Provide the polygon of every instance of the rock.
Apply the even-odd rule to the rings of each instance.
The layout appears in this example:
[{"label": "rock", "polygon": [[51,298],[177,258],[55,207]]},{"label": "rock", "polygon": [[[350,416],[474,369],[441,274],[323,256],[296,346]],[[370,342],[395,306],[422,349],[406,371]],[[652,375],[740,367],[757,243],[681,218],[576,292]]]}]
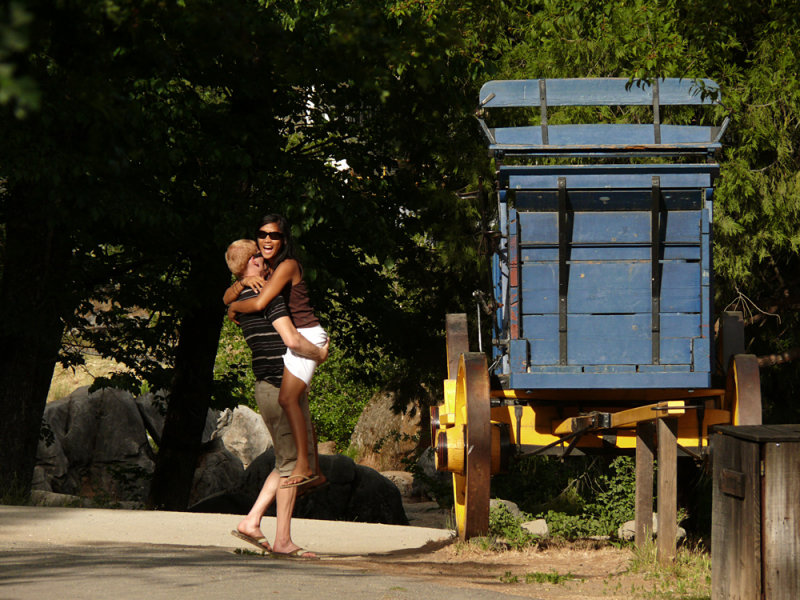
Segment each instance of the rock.
[{"label": "rock", "polygon": [[44,412],[46,439],[41,441],[37,453],[37,465],[39,469],[35,483],[38,490],[97,498],[102,503],[124,500],[141,501],[145,496],[154,464],[154,457],[137,404],[129,393],[109,388],[89,394],[87,387],[77,389],[65,398],[49,403]]},{"label": "rock", "polygon": [[219,417],[220,411],[209,408],[206,416],[206,420],[201,438],[201,443],[204,444],[212,440],[216,431]]},{"label": "rock", "polygon": [[537,520],[522,522],[521,527],[533,535],[545,538],[549,536],[549,527],[544,519],[535,519]]},{"label": "rock", "polygon": [[[399,490],[391,481],[371,468],[355,464],[353,460],[343,455],[323,455],[319,457],[321,471],[330,483],[322,489],[299,496],[295,507],[294,516],[298,518],[355,521],[395,524],[408,524]],[[260,491],[267,476],[274,467],[274,450],[271,448],[254,460],[246,470],[239,486],[229,490],[204,499],[189,508],[192,512],[214,512],[236,514],[245,514],[250,508]],[[274,517],[275,509],[274,502],[267,514]]]},{"label": "rock", "polygon": [[32,490],[30,499],[32,504],[35,506],[60,507],[84,507],[84,499],[78,496],[63,494],[40,490]]},{"label": "rock", "polygon": [[217,438],[204,445],[196,467],[189,502],[189,506],[203,499],[224,490],[236,488],[241,482],[245,469],[240,459],[226,448],[221,439]]},{"label": "rock", "polygon": [[444,471],[438,471],[435,466],[435,457],[434,450],[428,446],[417,458],[416,468],[417,467],[414,479],[414,489],[412,493],[413,497],[420,497],[425,496],[435,499],[441,495],[452,496],[452,473]]},{"label": "rock", "polygon": [[233,454],[238,457],[245,469],[260,455],[267,449],[272,447],[272,441],[266,426],[261,417],[247,406],[240,405],[231,412],[220,415],[220,421],[217,425],[212,437],[221,439],[225,447]]},{"label": "rock", "polygon": [[454,525],[451,509],[442,509],[437,502],[427,501],[420,502],[410,502],[404,503],[404,509],[411,526],[443,529],[453,529]]},{"label": "rock", "polygon": [[160,391],[154,394],[149,392],[136,398],[136,403],[147,432],[158,446],[161,444],[161,439],[167,407],[166,392]]},{"label": "rock", "polygon": [[103,504],[98,504],[94,499],[71,495],[48,492],[37,490],[32,490],[31,495],[31,501],[32,505],[37,506],[79,508],[102,508],[109,507],[133,510],[143,509],[144,505],[140,502],[126,501],[115,502],[111,505]]},{"label": "rock", "polygon": [[332,441],[327,441],[318,443],[317,448],[318,454],[323,455],[332,455],[336,454],[336,442]]},{"label": "rock", "polygon": [[[620,526],[617,532],[617,537],[623,540],[630,541],[635,538],[635,519],[627,522]],[[652,530],[654,537],[657,537],[658,531],[658,520],[657,513],[653,513]],[[676,532],[676,541],[680,541],[686,537],[686,533],[685,529],[679,526]]]},{"label": "rock", "polygon": [[41,465],[36,465],[33,472],[31,486],[32,490],[44,492],[52,492],[52,489],[49,483],[44,467]]},{"label": "rock", "polygon": [[403,508],[400,492],[394,484],[378,472],[368,467],[361,465],[356,465],[356,480],[353,486],[350,501],[347,507],[347,520],[352,521],[393,524],[407,525],[408,521]]},{"label": "rock", "polygon": [[[59,489],[64,487],[69,470],[69,462],[63,450],[60,440],[63,439],[63,435],[56,435],[51,426],[46,411],[42,421],[49,434],[45,439],[40,439],[37,448],[37,460],[32,481],[32,489],[52,492],[55,485]],[[59,406],[48,416],[52,417],[55,412],[63,409]],[[65,403],[64,407],[68,407]]]},{"label": "rock", "polygon": [[390,480],[398,489],[402,497],[407,498],[412,496],[413,491],[414,475],[406,471],[385,471],[380,474]]},{"label": "rock", "polygon": [[522,518],[522,513],[517,504],[511,501],[502,499],[490,499],[490,510],[493,508],[505,507],[508,512],[513,516],[517,518]]},{"label": "rock", "polygon": [[382,471],[399,470],[404,469],[404,461],[412,457],[418,445],[420,426],[420,414],[416,401],[409,402],[406,406],[404,412],[398,413],[392,409],[396,398],[393,392],[382,392],[374,395],[362,412],[351,437],[351,445],[357,449],[357,463]]}]

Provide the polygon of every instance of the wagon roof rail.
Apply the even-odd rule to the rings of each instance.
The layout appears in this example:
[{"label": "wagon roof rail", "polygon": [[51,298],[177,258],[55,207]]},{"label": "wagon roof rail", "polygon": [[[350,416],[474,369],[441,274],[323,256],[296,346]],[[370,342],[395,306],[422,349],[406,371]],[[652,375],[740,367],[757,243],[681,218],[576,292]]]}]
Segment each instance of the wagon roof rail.
[{"label": "wagon roof rail", "polygon": [[[665,124],[661,122],[661,106],[696,106],[720,104],[719,86],[711,79],[686,79],[670,78],[634,83],[624,78],[572,79],[495,80],[488,82],[481,87],[477,116],[491,151],[498,154],[567,156],[616,155],[655,155],[712,154],[722,147],[720,141],[728,123],[728,118],[719,126]],[[569,106],[651,106],[653,114],[653,123],[604,123],[548,124],[548,108]],[[539,107],[540,125],[489,127],[484,118],[487,110],[499,108]]]}]

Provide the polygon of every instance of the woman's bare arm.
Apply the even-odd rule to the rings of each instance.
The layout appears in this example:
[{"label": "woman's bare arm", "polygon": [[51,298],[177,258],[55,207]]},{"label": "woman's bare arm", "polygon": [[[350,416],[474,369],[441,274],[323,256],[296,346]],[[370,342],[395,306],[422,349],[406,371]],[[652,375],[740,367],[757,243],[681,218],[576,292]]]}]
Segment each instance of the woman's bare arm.
[{"label": "woman's bare arm", "polygon": [[253,288],[256,292],[260,292],[265,285],[265,281],[263,278],[256,276],[247,276],[235,282],[230,286],[226,290],[223,297],[223,302],[225,305],[229,305],[236,300],[241,292],[247,287]]},{"label": "woman's bare arm", "polygon": [[282,262],[262,288],[258,296],[234,302],[229,307],[228,314],[230,319],[231,313],[250,313],[264,310],[274,298],[278,295],[288,282],[293,281],[295,274],[299,272],[298,263],[294,260],[290,259]]}]

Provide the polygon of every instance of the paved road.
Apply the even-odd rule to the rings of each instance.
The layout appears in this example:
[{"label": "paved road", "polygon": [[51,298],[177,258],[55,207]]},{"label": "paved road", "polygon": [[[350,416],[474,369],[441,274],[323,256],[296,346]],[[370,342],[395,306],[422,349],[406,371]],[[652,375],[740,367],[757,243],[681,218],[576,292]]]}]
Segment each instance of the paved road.
[{"label": "paved road", "polygon": [[[404,600],[427,598],[446,600],[513,598],[507,595],[462,587],[424,578],[390,576],[348,565],[348,561],[376,555],[415,551],[440,546],[452,537],[449,530],[428,528],[294,519],[293,536],[297,544],[327,555],[320,561],[277,559],[234,550],[253,548],[229,534],[238,522],[238,516],[166,512],[0,506],[0,600],[36,600],[50,598],[92,600],[186,600],[275,597],[320,600],[330,598]],[[274,534],[274,518],[264,518],[263,529],[268,538]]]}]

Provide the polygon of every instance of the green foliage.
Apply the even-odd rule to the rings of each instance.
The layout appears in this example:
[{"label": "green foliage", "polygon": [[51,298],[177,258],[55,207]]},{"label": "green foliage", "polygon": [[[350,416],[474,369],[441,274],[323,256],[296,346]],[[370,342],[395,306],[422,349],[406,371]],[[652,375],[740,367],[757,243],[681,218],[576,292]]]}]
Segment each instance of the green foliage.
[{"label": "green foliage", "polygon": [[[524,583],[528,584],[535,583],[541,584],[544,583],[559,585],[576,578],[570,571],[566,574],[561,574],[553,568],[550,572],[529,572],[524,575]],[[520,576],[513,574],[511,571],[507,571],[499,578],[501,582],[511,584],[520,583]]]},{"label": "green foliage", "polygon": [[0,10],[0,105],[14,104],[14,116],[18,119],[23,119],[30,110],[37,110],[40,105],[40,93],[35,81],[30,76],[17,73],[16,65],[11,59],[15,54],[23,52],[28,46],[29,26],[32,20],[32,15],[26,9],[23,2],[13,2],[5,3]]},{"label": "green foliage", "polygon": [[606,470],[585,479],[587,484],[581,492],[583,503],[580,513],[571,515],[549,511],[544,516],[550,527],[552,536],[568,539],[598,535],[616,536],[617,529],[623,523],[635,517],[635,466],[632,457],[620,456],[613,459]]},{"label": "green foliage", "polygon": [[489,516],[489,535],[500,539],[512,549],[517,550],[536,544],[539,538],[521,527],[521,523],[524,522],[524,518],[514,516],[505,505],[501,504],[491,508]]},{"label": "green foliage", "polygon": [[550,572],[536,572],[526,573],[525,578],[525,583],[539,583],[562,584],[571,580],[576,579],[576,576],[569,572],[565,574],[561,574],[553,568]]},{"label": "green foliage", "polygon": [[620,456],[614,458],[610,464],[608,471],[600,474],[596,481],[595,490],[585,508],[585,512],[596,520],[604,535],[615,535],[618,528],[621,524],[634,518],[635,514],[635,461],[630,456]]},{"label": "green foliage", "polygon": [[550,509],[573,514],[582,511],[583,503],[579,488],[588,476],[596,470],[597,460],[583,457],[574,457],[564,462],[549,456],[531,456],[512,462],[508,472],[492,477],[492,496],[512,500],[526,512],[537,513]]},{"label": "green foliage", "polygon": [[[369,400],[379,389],[375,382],[375,374],[362,364],[357,357],[350,356],[332,345],[328,361],[318,367],[312,380],[309,396],[310,411],[320,441],[333,440],[339,448],[346,448],[361,412]],[[380,364],[374,364],[372,368],[379,368]]]},{"label": "green foliage", "polygon": [[257,410],[254,397],[255,381],[251,363],[252,356],[238,325],[229,320],[225,319],[222,329],[214,370],[215,374],[215,407],[220,409],[242,404],[249,406],[252,410]]},{"label": "green foliage", "polygon": [[516,574],[515,576],[511,571],[507,571],[499,578],[502,583],[507,583],[512,584],[519,583],[519,578]]},{"label": "green foliage", "polygon": [[551,457],[535,456],[515,462],[508,473],[493,478],[493,495],[515,501],[526,511],[546,520],[552,537],[570,540],[592,536],[608,535],[615,536],[618,528],[621,524],[634,518],[635,504],[635,466],[632,457],[621,456],[608,460],[575,457],[563,462]]}]

